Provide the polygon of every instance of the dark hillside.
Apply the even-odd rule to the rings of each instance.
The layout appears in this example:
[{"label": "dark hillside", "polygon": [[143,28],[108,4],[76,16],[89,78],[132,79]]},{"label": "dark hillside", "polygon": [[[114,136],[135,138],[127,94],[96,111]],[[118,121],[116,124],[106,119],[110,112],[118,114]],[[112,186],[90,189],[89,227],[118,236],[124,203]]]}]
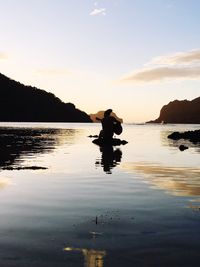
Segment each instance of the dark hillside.
[{"label": "dark hillside", "polygon": [[74,104],[68,103],[63,102],[53,94],[37,88],[30,86],[26,86],[7,77],[0,73],[0,121],[8,121],[31,122],[91,122],[90,117],[85,113],[76,108]]},{"label": "dark hillside", "polygon": [[180,123],[199,124],[200,122],[200,97],[199,97],[192,100],[190,101],[186,100],[178,101],[180,100],[175,100],[163,106],[160,112],[160,117],[155,120],[149,122],[155,123],[159,123],[163,122],[168,123]]}]

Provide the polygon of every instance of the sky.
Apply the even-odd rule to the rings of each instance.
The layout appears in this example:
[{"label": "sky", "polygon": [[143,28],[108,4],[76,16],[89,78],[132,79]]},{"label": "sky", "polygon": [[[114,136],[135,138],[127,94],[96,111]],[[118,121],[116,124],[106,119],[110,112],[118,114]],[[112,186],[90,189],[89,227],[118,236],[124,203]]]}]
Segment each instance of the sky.
[{"label": "sky", "polygon": [[200,36],[199,32],[200,20],[199,12],[200,8],[200,0],[101,0],[97,1],[85,0],[0,0],[1,13],[0,24],[0,72],[9,77],[27,85],[31,85],[55,94],[63,101],[74,103],[76,107],[90,114],[102,110],[112,108],[114,112],[126,122],[131,123],[144,122],[158,118],[162,106],[176,99],[181,100],[186,99],[191,100],[200,96]]}]

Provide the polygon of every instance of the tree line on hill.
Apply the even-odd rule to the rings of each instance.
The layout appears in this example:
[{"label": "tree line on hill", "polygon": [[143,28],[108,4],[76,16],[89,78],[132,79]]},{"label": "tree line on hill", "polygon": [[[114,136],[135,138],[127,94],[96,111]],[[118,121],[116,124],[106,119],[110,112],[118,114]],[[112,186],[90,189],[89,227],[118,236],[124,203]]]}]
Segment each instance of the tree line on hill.
[{"label": "tree line on hill", "polygon": [[53,94],[37,88],[30,86],[26,86],[18,82],[11,79],[0,73],[0,121],[4,121],[27,122],[91,122],[89,115],[82,111],[76,108],[74,104],[70,103],[64,103],[57,97]]},{"label": "tree line on hill", "polygon": [[200,97],[199,97],[190,101],[188,100],[184,100],[178,101],[180,100],[175,100],[162,107],[159,117],[155,120],[149,121],[149,123],[159,123],[163,122],[166,123],[171,123],[200,124]]}]

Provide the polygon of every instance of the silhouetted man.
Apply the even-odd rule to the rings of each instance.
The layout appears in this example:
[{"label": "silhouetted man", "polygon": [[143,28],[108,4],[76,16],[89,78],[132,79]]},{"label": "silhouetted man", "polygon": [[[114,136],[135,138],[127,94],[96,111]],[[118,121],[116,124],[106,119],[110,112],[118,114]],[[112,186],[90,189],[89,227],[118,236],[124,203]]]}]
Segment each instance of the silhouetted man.
[{"label": "silhouetted man", "polygon": [[[104,140],[104,141],[108,142],[112,140],[114,133],[116,133],[116,126],[121,127],[121,125],[120,123],[115,117],[111,116],[112,110],[113,109],[109,109],[104,112],[104,117],[101,121],[102,125],[102,130],[99,135],[99,138],[103,138]],[[122,127],[121,130],[122,132]]]}]

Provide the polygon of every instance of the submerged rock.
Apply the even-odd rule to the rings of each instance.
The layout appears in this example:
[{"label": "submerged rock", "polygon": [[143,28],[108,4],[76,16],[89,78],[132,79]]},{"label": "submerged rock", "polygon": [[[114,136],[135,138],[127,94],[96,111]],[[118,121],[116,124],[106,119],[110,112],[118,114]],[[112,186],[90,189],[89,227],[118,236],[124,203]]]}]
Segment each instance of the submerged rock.
[{"label": "submerged rock", "polygon": [[24,166],[20,167],[21,166],[17,167],[8,166],[6,167],[1,168],[4,170],[44,170],[49,169],[47,167],[33,166],[32,166],[22,167]]},{"label": "submerged rock", "polygon": [[128,143],[126,140],[122,140],[120,139],[114,138],[108,141],[109,140],[105,140],[102,138],[96,138],[98,139],[94,139],[92,142],[97,145],[102,146],[115,146],[124,145]]},{"label": "submerged rock", "polygon": [[90,135],[87,137],[92,138],[98,138],[98,135]]},{"label": "submerged rock", "polygon": [[193,131],[188,131],[180,133],[181,132],[173,132],[172,134],[168,135],[168,138],[175,140],[183,139],[191,141],[192,143],[196,143],[200,142],[200,130],[195,130]]},{"label": "submerged rock", "polygon": [[188,147],[184,145],[180,145],[179,148],[180,151],[184,151],[184,150],[188,149]]}]

